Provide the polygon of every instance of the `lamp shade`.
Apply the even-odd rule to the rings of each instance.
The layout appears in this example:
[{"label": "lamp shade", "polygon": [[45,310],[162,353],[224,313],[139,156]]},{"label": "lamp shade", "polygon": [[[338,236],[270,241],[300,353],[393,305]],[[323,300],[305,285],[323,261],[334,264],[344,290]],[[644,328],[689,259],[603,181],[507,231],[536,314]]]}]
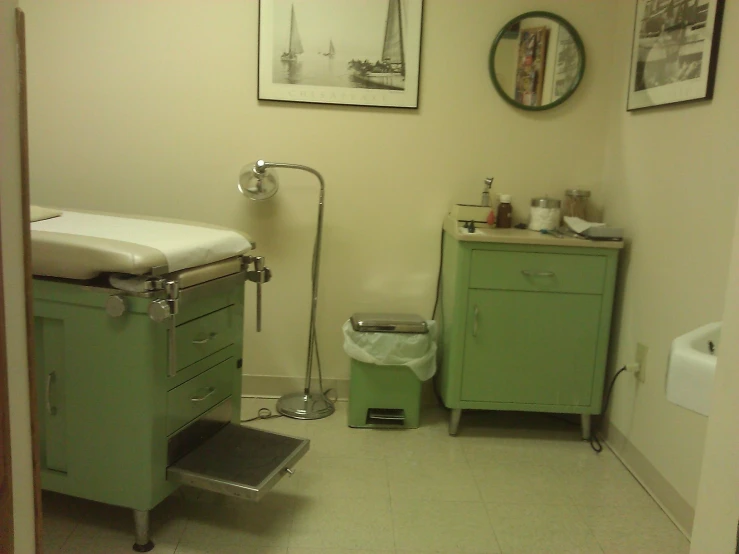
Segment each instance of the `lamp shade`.
[{"label": "lamp shade", "polygon": [[275,195],[279,188],[279,181],[275,172],[273,169],[267,169],[264,165],[264,161],[260,161],[245,165],[241,170],[238,181],[238,190],[245,196],[253,200],[266,200]]}]

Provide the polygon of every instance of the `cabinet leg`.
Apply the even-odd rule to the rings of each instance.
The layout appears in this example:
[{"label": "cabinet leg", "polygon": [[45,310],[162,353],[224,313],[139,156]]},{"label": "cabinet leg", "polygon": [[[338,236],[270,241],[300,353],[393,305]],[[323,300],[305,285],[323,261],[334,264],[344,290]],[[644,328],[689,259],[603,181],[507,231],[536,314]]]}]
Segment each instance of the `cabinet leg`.
[{"label": "cabinet leg", "polygon": [[581,414],[581,424],[582,440],[589,440],[591,437],[591,414]]},{"label": "cabinet leg", "polygon": [[462,409],[452,409],[451,412],[449,426],[449,435],[455,436],[457,434],[461,416]]},{"label": "cabinet leg", "polygon": [[136,552],[149,552],[154,548],[154,544],[150,539],[149,535],[150,529],[150,512],[147,510],[133,510],[135,526],[135,542],[132,549]]}]

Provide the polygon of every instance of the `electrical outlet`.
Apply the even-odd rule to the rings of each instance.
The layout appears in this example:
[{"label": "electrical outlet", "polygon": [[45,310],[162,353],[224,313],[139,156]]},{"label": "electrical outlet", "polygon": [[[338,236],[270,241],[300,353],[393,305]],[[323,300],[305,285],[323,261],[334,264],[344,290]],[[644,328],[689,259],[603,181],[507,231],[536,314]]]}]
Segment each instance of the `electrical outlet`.
[{"label": "electrical outlet", "polygon": [[646,364],[648,352],[648,347],[642,343],[637,343],[636,348],[635,362],[639,364],[639,370],[636,376],[639,381],[644,383],[646,378]]}]

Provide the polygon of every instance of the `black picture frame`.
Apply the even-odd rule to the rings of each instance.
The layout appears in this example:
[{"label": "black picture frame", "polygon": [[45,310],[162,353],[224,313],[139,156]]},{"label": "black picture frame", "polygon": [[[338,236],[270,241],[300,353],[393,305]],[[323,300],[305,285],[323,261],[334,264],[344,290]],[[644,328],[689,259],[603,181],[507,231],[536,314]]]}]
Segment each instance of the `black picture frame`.
[{"label": "black picture frame", "polygon": [[627,101],[627,111],[635,111],[654,107],[713,99],[725,0],[637,0],[636,5]]},{"label": "black picture frame", "polygon": [[378,0],[360,3],[343,0],[259,0],[258,67],[257,100],[341,105],[417,109],[419,101],[423,15],[423,0]]}]

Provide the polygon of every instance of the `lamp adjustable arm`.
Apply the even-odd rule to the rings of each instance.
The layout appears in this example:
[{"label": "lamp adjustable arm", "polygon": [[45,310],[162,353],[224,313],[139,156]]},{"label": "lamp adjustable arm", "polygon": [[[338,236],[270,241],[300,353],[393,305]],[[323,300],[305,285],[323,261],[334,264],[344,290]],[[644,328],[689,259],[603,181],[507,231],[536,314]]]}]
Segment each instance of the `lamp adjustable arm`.
[{"label": "lamp adjustable arm", "polygon": [[262,174],[272,168],[279,168],[301,170],[313,174],[318,180],[320,185],[317,228],[314,245],[312,267],[312,297],[310,321],[308,351],[305,386],[305,394],[309,394],[312,370],[313,350],[315,342],[316,326],[316,313],[318,294],[319,272],[319,266],[321,249],[324,205],[325,183],[321,174],[313,168],[303,165],[259,160],[254,167],[254,172]]}]

